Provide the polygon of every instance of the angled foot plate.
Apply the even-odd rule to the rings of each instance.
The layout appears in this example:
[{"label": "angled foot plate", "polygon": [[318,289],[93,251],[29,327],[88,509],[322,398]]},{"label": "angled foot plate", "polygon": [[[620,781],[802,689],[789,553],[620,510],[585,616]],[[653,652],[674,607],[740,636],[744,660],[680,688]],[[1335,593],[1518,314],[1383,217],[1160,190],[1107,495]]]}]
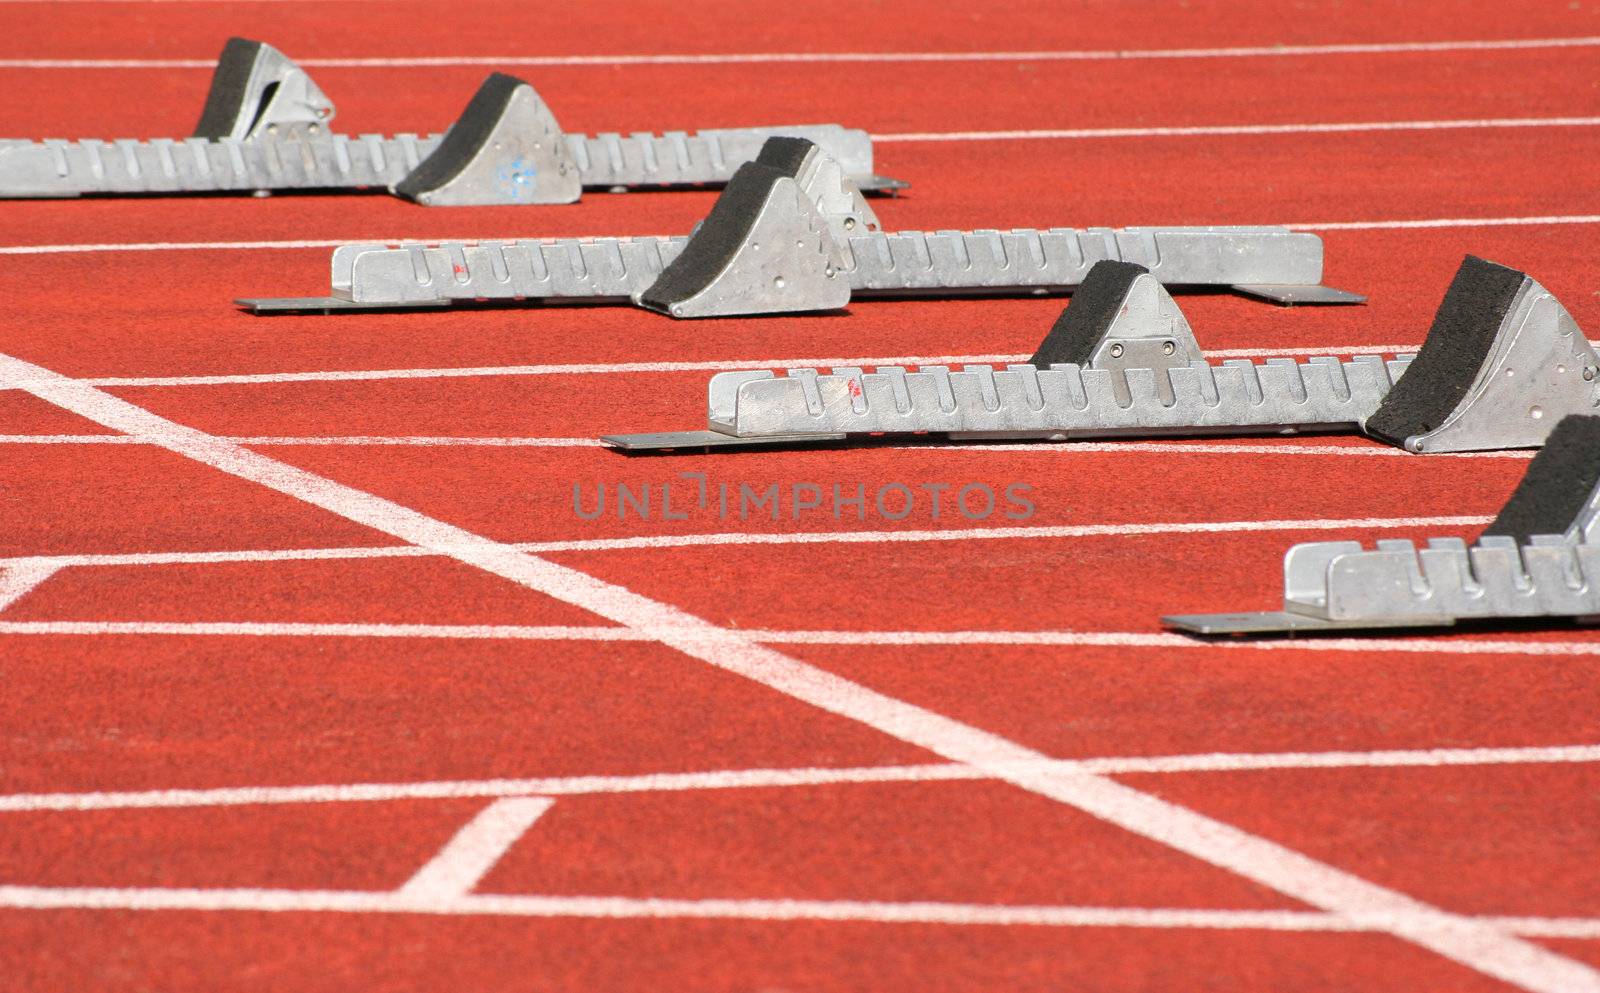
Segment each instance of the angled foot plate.
[{"label": "angled foot plate", "polygon": [[688,449],[769,447],[845,440],[845,434],[788,435],[773,437],[740,437],[713,431],[686,431],[681,432],[647,433],[605,436],[600,439],[603,444],[628,452],[658,452]]}]

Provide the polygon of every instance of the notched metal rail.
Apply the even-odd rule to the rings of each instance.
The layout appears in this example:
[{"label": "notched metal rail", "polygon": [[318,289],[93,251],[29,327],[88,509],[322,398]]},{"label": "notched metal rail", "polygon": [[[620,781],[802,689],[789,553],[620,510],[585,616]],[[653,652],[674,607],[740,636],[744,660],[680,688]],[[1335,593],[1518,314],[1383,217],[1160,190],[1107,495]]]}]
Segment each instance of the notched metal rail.
[{"label": "notched metal rail", "polygon": [[720,373],[710,385],[710,429],[738,437],[767,437],[779,435],[944,433],[954,438],[973,436],[1061,440],[1135,434],[1354,428],[1369,416],[1405,368],[1408,360],[1361,356],[1343,362],[1333,357],[1292,360],[1202,362],[1170,369],[1011,365],[999,370],[979,364],[955,371],[935,366],[912,372],[894,366],[867,373],[858,369],[790,370],[785,377],[762,371]]},{"label": "notched metal rail", "polygon": [[[1259,268],[1287,277],[1297,264],[1288,258],[1272,258],[1275,249],[1286,248],[1302,257],[1321,254],[1316,238],[1272,228],[1171,228],[1167,229],[1066,229],[997,231],[869,233],[848,238],[845,245],[852,263],[841,270],[854,298],[930,289],[945,291],[1064,291],[1077,286],[1096,262],[1109,259],[1151,264],[1163,280],[1179,286],[1231,285],[1228,272],[1218,272],[1217,257],[1236,259],[1234,273],[1251,271],[1251,256],[1261,257]],[[568,239],[537,241],[341,246],[342,261],[335,263],[331,306],[363,305],[381,308],[448,305],[493,300],[628,298],[647,289],[688,241],[688,237]],[[580,251],[589,264],[572,267],[572,279],[553,280],[539,274],[562,267],[555,255]],[[272,299],[240,300],[242,305],[259,312],[300,309]]]},{"label": "notched metal rail", "polygon": [[[465,299],[502,299],[625,300],[657,278],[665,266],[681,252],[687,238],[565,239],[429,246],[414,245],[395,250],[383,245],[340,246],[332,256],[332,284],[336,301],[369,306],[449,304],[454,297],[428,291],[451,286],[470,289]],[[495,292],[476,292],[491,287]]]},{"label": "notched metal rail", "polygon": [[865,132],[832,124],[595,135],[561,132],[551,111],[528,83],[496,73],[485,82],[454,126],[446,134],[344,135],[328,131],[335,107],[303,70],[269,44],[231,38],[220,58],[196,136],[182,139],[54,140],[0,140],[0,198],[45,198],[110,195],[381,188],[429,205],[556,203],[576,200],[582,187],[612,189],[722,184],[774,134],[802,136],[831,151],[865,191],[893,191],[907,184],[874,174],[871,138]]},{"label": "notched metal rail", "polygon": [[[545,279],[540,274],[551,268],[547,241],[518,242],[516,251],[498,243],[350,246],[334,265],[332,293],[328,298],[244,299],[238,303],[256,312],[433,307],[482,301],[589,300],[629,295],[637,304],[679,317],[724,316],[837,309],[856,296],[1062,292],[1078,286],[1098,261],[1117,260],[1139,263],[1166,285],[1248,287],[1250,293],[1306,302],[1353,303],[1364,298],[1321,285],[1323,250],[1319,237],[1276,227],[1107,228],[884,232],[845,169],[822,149],[791,138],[773,138],[763,153],[740,169],[704,223],[689,238],[595,239],[583,243],[600,268],[583,267],[585,278]],[[700,243],[666,290],[656,282],[692,240]],[[639,257],[641,242],[652,245],[650,258]]]},{"label": "notched metal rail", "polygon": [[270,125],[261,137],[202,139],[0,141],[0,196],[15,198],[73,197],[82,195],[216,192],[296,189],[390,187],[415,169],[436,148],[440,136],[394,135],[345,136],[328,133],[322,124]]},{"label": "notched metal rail", "polygon": [[[996,369],[990,366],[857,369],[722,372],[710,379],[707,432],[606,436],[604,443],[630,451],[802,442],[888,435],[939,435],[950,439],[1057,440],[1099,437],[1358,429],[1405,371],[1410,357],[1385,360],[1379,357],[1241,360],[1207,363],[1180,309],[1152,273],[1137,265],[1102,260],[1089,275],[1076,301],[1033,362]],[[1058,349],[1050,343],[1062,337],[1076,339]],[[1052,350],[1077,361],[1053,362]]]}]

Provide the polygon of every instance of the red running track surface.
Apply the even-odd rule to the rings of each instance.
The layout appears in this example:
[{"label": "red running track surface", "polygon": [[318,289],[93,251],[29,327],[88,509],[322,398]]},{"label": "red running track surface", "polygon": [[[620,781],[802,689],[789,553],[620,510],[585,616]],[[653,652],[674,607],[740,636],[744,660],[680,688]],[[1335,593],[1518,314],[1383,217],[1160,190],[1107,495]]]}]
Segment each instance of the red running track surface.
[{"label": "red running track surface", "polygon": [[[681,232],[705,214],[710,192],[591,194],[572,207],[426,210],[378,196],[105,200],[0,204],[0,354],[73,378],[56,401],[0,390],[0,940],[6,990],[874,990],[1600,990],[1600,637],[1580,630],[1213,646],[1161,632],[1159,614],[1271,605],[1283,548],[1299,539],[1472,534],[1517,484],[1526,454],[1416,459],[1348,437],[798,452],[628,460],[592,444],[601,433],[694,427],[710,367],[903,357],[995,359],[1029,354],[1060,300],[863,301],[841,315],[682,323],[623,308],[252,319],[231,297],[322,292],[327,249],[205,244]],[[310,65],[350,132],[440,129],[492,67],[530,77],[570,129],[630,131],[832,120],[875,132],[880,170],[915,184],[878,208],[888,228],[1290,222],[1324,234],[1330,283],[1371,294],[1365,309],[1281,310],[1217,294],[1182,301],[1206,347],[1249,355],[1415,346],[1462,253],[1524,267],[1600,329],[1593,246],[1600,221],[1600,15],[1592,3],[1012,4],[743,4],[715,14],[657,2],[568,6],[370,2],[146,2],[0,3],[0,134],[17,137],[182,135],[199,111],[210,61],[228,34],[263,38]],[[1027,484],[1035,515],[975,521],[922,504],[902,520],[692,513],[681,521],[578,517],[572,489],[672,484],[681,509],[695,489],[679,472],[704,473],[710,486]],[[206,434],[183,451],[116,440],[141,410]],[[972,132],[1096,131],[984,141]],[[1240,128],[1233,134],[1151,134],[1168,127]]]}]

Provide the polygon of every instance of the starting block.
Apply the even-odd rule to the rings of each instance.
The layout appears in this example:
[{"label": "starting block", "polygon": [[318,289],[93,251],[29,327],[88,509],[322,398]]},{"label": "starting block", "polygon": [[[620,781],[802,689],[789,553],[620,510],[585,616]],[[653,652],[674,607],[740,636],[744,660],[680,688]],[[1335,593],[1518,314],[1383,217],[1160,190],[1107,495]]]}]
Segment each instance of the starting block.
[{"label": "starting block", "polygon": [[902,368],[722,372],[709,381],[708,431],[604,436],[603,443],[630,452],[872,440],[891,435],[934,435],[953,441],[1068,440],[1084,438],[1362,431],[1417,453],[1538,447],[1560,417],[1600,407],[1600,358],[1556,298],[1521,272],[1468,256],[1456,275],[1417,356],[1243,360],[1208,363],[1175,301],[1145,267],[1126,262],[1097,262],[1029,364],[909,370]]},{"label": "starting block", "polygon": [[304,70],[268,44],[233,37],[224,45],[195,134],[190,139],[47,141],[0,140],[0,198],[44,198],[89,195],[382,188],[423,205],[494,205],[575,202],[584,187],[613,189],[727,183],[738,166],[755,158],[764,140],[774,135],[800,135],[829,150],[861,190],[893,191],[907,184],[873,174],[871,137],[864,131],[826,125],[629,134],[563,134],[551,111],[529,83],[497,72],[484,82],[459,119],[443,135],[339,135],[328,130],[335,106]]},{"label": "starting block", "polygon": [[1434,538],[1420,549],[1407,540],[1379,540],[1371,550],[1352,540],[1295,544],[1284,557],[1284,610],[1259,613],[1164,616],[1166,626],[1201,635],[1291,634],[1391,628],[1444,628],[1463,622],[1549,620],[1583,623],[1600,622],[1600,417],[1574,415],[1560,421],[1495,520],[1472,546],[1458,538]]},{"label": "starting block", "polygon": [[859,296],[941,295],[1060,292],[1076,287],[1098,261],[1138,261],[1165,285],[1224,286],[1281,303],[1359,303],[1365,298],[1321,285],[1323,254],[1321,238],[1279,227],[1224,227],[943,231],[885,233],[848,171],[827,150],[802,137],[769,138],[755,160],[740,166],[704,221],[687,237],[602,238],[470,243],[341,246],[333,252],[331,297],[239,300],[239,305],[258,313],[427,308],[491,301],[562,302],[629,302],[679,318],[835,310]]}]

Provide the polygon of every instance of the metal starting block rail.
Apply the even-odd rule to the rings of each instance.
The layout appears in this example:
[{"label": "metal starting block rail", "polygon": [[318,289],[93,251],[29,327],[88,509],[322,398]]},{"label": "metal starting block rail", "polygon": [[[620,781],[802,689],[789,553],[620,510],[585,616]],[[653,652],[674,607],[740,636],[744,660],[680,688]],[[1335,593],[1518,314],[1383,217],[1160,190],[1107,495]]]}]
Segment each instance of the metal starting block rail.
[{"label": "metal starting block rail", "polygon": [[935,435],[950,440],[1050,440],[1107,437],[1363,431],[1417,453],[1537,447],[1563,414],[1591,412],[1600,404],[1600,358],[1556,298],[1521,272],[1468,256],[1456,274],[1418,356],[1244,360],[1207,363],[1178,304],[1142,265],[1104,260],[1094,267],[1029,364],[907,370],[903,368],[723,372],[710,379],[707,431],[606,436],[601,441],[628,452],[843,442],[899,435]]},{"label": "metal starting block rail", "polygon": [[740,167],[705,219],[688,237],[607,238],[340,247],[333,255],[331,297],[238,300],[256,313],[426,308],[494,301],[559,302],[630,302],[679,318],[836,310],[858,296],[1056,293],[1077,287],[1097,261],[1136,261],[1167,285],[1222,286],[1281,303],[1359,303],[1365,298],[1321,285],[1323,249],[1320,237],[1279,227],[1206,227],[885,232],[847,171],[821,147],[803,138],[769,138],[756,160]]},{"label": "metal starting block rail", "polygon": [[551,111],[528,82],[496,72],[484,82],[459,119],[443,135],[340,135],[327,130],[335,106],[304,70],[268,44],[233,37],[224,45],[195,134],[188,139],[47,141],[0,140],[0,198],[42,198],[93,195],[382,188],[423,205],[489,205],[575,202],[583,187],[612,189],[726,183],[740,165],[755,158],[767,137],[795,134],[828,149],[862,190],[890,192],[907,184],[873,174],[871,137],[865,132],[829,124],[683,132],[587,135],[562,133]]},{"label": "metal starting block rail", "polygon": [[1493,524],[1470,546],[1460,538],[1434,538],[1420,549],[1407,540],[1380,540],[1370,549],[1355,541],[1314,542],[1294,545],[1284,557],[1284,610],[1258,613],[1168,616],[1162,619],[1167,626],[1202,635],[1292,634],[1392,628],[1442,628],[1465,622],[1545,620],[1584,623],[1600,622],[1600,417],[1573,415],[1560,421]]}]

